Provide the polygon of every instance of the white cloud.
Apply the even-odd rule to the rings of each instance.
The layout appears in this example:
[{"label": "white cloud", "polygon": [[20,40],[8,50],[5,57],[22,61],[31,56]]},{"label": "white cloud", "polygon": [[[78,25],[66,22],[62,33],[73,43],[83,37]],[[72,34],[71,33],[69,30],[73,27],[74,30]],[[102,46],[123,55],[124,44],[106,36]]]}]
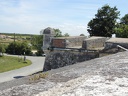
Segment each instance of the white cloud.
[{"label": "white cloud", "polygon": [[2,2],[0,2],[0,12],[1,10],[0,17],[0,31],[5,32],[14,32],[39,34],[40,30],[45,28],[48,27],[58,28],[64,33],[68,33],[71,35],[80,35],[81,33],[86,34],[87,34],[87,24],[89,21],[94,15],[99,6],[100,5],[87,3],[83,0],[76,2],[77,1],[71,2],[72,1],[64,2],[67,0],[2,0]]},{"label": "white cloud", "polygon": [[[10,31],[13,29],[11,28],[16,28],[14,29],[16,33],[16,30],[22,32],[24,28],[25,29],[27,29],[23,31],[33,30],[30,32],[32,32],[35,28],[37,32],[37,28],[39,30],[37,26],[45,25],[46,27],[47,23],[51,23],[52,20],[52,22],[55,21],[51,19],[57,19],[57,17],[53,16],[51,17],[52,14],[44,12],[39,12],[41,13],[37,14],[33,12],[32,13],[32,9],[36,11],[38,9],[35,7],[38,7],[38,4],[41,5],[41,4],[37,3],[39,2],[34,2],[36,3],[34,7],[34,4],[26,2],[24,0],[20,2],[19,1],[19,6],[17,7],[11,6],[12,4],[12,2],[2,2],[0,5],[2,6],[0,6],[2,11],[3,11],[4,14],[0,15],[0,16],[1,25],[5,26],[4,25],[11,29]],[[7,31],[8,31],[10,30],[4,29]],[[19,29],[22,28],[21,30]],[[46,2],[45,3],[46,5]]]},{"label": "white cloud", "polygon": [[[78,24],[64,23],[60,25],[49,25],[50,27],[55,28],[59,28],[62,32],[62,34],[69,33],[70,36],[79,36],[81,34],[86,34],[84,35],[88,36],[87,29],[86,25]],[[45,25],[44,28],[46,27]]]}]

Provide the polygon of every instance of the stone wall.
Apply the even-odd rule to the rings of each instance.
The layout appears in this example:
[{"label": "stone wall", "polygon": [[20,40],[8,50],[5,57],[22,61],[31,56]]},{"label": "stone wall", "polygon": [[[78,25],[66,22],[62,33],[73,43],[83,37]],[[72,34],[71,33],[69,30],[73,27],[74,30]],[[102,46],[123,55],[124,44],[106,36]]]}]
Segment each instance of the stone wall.
[{"label": "stone wall", "polygon": [[82,62],[88,60],[93,59],[97,57],[99,57],[99,53],[97,52],[79,52],[65,51],[56,51],[52,52],[48,55],[47,56],[45,60],[44,67],[43,71],[47,71],[53,69],[59,68],[65,66],[74,64],[78,62]]},{"label": "stone wall", "polygon": [[69,37],[59,37],[53,38],[51,43],[51,47],[58,48],[69,48],[78,46],[82,47],[82,42],[87,38],[84,36],[73,36]]},{"label": "stone wall", "polygon": [[128,96],[128,52],[119,52],[119,53],[107,56],[106,56],[85,62],[80,63],[72,65],[73,66],[68,66],[54,70],[52,70],[48,72],[48,76],[44,79],[40,78],[42,79],[35,81],[32,83],[28,82],[30,77],[31,76],[26,76],[23,78],[15,79],[11,81],[2,83],[0,83],[0,96],[34,96],[32,95],[39,96],[86,96],[93,96],[93,94],[97,94],[94,96]]},{"label": "stone wall", "polygon": [[105,42],[105,49],[107,49],[116,48],[117,46],[118,45],[119,45],[123,47],[128,49],[128,39],[126,38],[112,38],[110,39]]},{"label": "stone wall", "polygon": [[118,43],[106,42],[105,45],[105,49],[107,49],[116,48],[118,44],[119,45],[123,47],[128,49],[128,43]]},{"label": "stone wall", "polygon": [[98,48],[104,47],[105,45],[105,41],[108,39],[105,37],[91,37],[89,38],[84,40],[82,46],[82,48],[85,48],[87,50],[94,50]]}]

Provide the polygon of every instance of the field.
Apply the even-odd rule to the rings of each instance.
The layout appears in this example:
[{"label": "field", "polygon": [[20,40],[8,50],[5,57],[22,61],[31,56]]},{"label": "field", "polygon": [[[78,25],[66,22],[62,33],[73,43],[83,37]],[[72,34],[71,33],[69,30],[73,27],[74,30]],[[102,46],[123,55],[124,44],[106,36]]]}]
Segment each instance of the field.
[{"label": "field", "polygon": [[[16,41],[16,42],[27,42],[28,44],[32,44],[33,46],[32,46],[32,49],[35,49],[35,46],[37,46],[38,45],[37,42],[38,42],[37,39],[35,37],[41,36],[40,35],[34,35],[34,34],[18,34],[18,33],[14,34],[14,33],[0,33],[0,44],[4,44],[5,46],[8,46],[11,42],[15,42]],[[41,41],[41,44],[42,44],[42,41]],[[42,40],[42,39],[41,40]],[[37,45],[36,44],[37,44]]]},{"label": "field", "polygon": [[12,70],[16,69],[27,66],[31,64],[31,61],[30,60],[26,60],[24,63],[23,58],[14,57],[10,56],[3,56],[1,57],[0,58],[0,73]]},{"label": "field", "polygon": [[2,36],[0,39],[0,43],[9,44],[7,43],[14,42],[14,40],[17,41],[24,41],[31,42],[31,40],[34,35],[28,34],[17,34],[5,33],[1,33],[0,35],[4,35],[3,39]]}]

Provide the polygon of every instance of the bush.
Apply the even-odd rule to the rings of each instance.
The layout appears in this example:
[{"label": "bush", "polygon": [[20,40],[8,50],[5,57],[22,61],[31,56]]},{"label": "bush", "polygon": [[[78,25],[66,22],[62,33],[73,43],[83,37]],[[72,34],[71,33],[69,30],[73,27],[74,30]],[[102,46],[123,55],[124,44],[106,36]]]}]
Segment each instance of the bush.
[{"label": "bush", "polygon": [[3,54],[6,50],[5,51],[5,46],[2,44],[0,44],[0,56],[4,55]]},{"label": "bush", "polygon": [[44,55],[44,53],[42,49],[38,50],[37,49],[36,56],[42,56],[43,53]]},{"label": "bush", "polygon": [[11,54],[20,55],[25,53],[27,55],[31,55],[31,48],[28,44],[27,42],[13,42],[9,44],[7,50],[6,49],[7,53]]}]

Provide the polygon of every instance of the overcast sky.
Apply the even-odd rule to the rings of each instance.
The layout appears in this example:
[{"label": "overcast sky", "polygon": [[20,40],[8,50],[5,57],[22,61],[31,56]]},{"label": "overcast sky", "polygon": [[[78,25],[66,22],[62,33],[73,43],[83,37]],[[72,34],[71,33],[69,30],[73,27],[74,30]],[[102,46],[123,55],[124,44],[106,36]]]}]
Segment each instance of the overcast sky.
[{"label": "overcast sky", "polygon": [[83,34],[88,35],[87,30],[87,25],[89,21],[93,18],[97,12],[97,10],[106,4],[110,5],[112,7],[116,6],[120,12],[120,17],[122,17],[126,14],[128,14],[128,0],[0,0],[0,32],[9,33],[14,33],[33,34],[40,34],[40,30],[47,28],[47,27],[58,28],[62,31],[63,34],[68,33],[72,36],[78,36],[83,33]]}]

